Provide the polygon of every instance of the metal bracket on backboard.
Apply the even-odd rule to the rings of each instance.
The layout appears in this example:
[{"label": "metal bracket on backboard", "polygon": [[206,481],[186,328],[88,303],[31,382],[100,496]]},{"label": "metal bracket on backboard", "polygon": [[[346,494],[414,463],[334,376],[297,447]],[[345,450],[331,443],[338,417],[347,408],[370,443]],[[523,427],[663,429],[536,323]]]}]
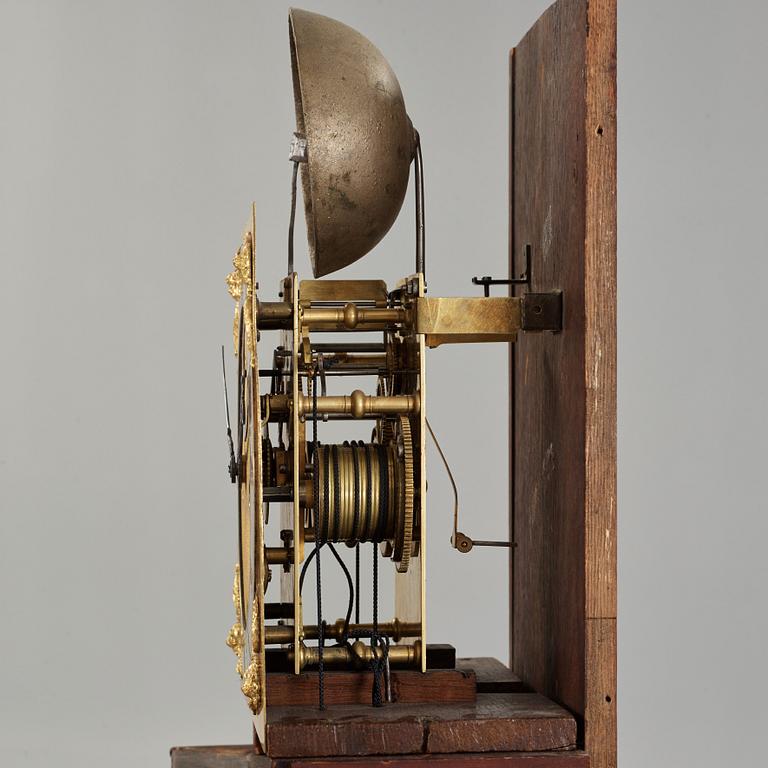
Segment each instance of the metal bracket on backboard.
[{"label": "metal bracket on backboard", "polygon": [[[521,303],[521,330],[528,331],[549,331],[556,332],[562,330],[562,290],[543,293],[524,293],[520,295]],[[532,249],[531,244],[526,244],[524,251],[525,259],[525,271],[519,278],[494,278],[490,276],[472,277],[472,284],[483,286],[485,298],[490,296],[490,285],[526,285],[530,287],[532,278],[531,273]]]},{"label": "metal bracket on backboard", "polygon": [[526,264],[524,273],[519,278],[494,278],[490,276],[476,277],[471,278],[474,285],[482,285],[484,289],[484,296],[489,298],[491,285],[531,285],[531,268],[532,248],[530,244],[526,244],[524,251],[525,263]]},{"label": "metal bracket on backboard", "polygon": [[521,330],[526,331],[551,331],[556,332],[562,330],[562,291],[553,291],[545,293],[526,293],[521,296]]}]

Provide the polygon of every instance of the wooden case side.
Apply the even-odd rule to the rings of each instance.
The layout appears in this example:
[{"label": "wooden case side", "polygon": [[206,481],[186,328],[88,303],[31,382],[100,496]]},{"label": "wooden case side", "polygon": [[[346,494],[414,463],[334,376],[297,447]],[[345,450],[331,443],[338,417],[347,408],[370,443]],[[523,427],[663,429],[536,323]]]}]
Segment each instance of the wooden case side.
[{"label": "wooden case side", "polygon": [[617,763],[616,698],[617,538],[616,533],[616,379],[617,345],[616,332],[617,242],[616,195],[616,116],[617,102],[616,79],[616,0],[590,0],[587,7],[585,140],[586,147],[585,324],[585,377],[586,399],[585,462],[585,516],[586,654],[585,747],[593,755],[592,764],[595,768],[612,768]]},{"label": "wooden case side", "polygon": [[532,291],[563,290],[565,328],[558,334],[523,334],[513,349],[511,363],[511,525],[516,546],[511,561],[511,655],[514,670],[527,684],[571,709],[582,721],[581,739],[596,766],[614,766],[616,761],[615,677],[616,585],[616,108],[616,0],[559,0],[545,12],[513,52],[511,94],[510,273],[521,273],[523,247],[532,245]]}]

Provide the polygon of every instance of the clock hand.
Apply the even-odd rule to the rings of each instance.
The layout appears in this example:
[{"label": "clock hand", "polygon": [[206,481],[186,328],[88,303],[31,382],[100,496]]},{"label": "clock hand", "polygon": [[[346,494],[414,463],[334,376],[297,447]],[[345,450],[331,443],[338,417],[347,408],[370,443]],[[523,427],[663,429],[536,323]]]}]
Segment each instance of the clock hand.
[{"label": "clock hand", "polygon": [[230,422],[230,418],[228,398],[228,394],[225,359],[224,352],[224,344],[221,348],[222,360],[223,383],[224,389],[226,426],[226,430],[229,447],[229,462],[228,471],[232,484],[236,483],[238,475],[238,464],[235,455],[234,446]]}]

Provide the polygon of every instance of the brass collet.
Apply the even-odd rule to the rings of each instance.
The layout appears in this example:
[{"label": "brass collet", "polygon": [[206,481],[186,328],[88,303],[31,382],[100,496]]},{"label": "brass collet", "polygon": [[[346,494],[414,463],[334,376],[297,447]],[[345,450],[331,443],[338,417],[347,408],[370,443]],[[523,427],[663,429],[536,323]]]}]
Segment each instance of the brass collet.
[{"label": "brass collet", "polygon": [[308,327],[331,326],[353,330],[361,326],[386,326],[406,323],[408,319],[408,311],[402,307],[359,307],[353,303],[348,303],[342,308],[316,307],[310,307],[303,310],[301,317],[302,324]]},{"label": "brass collet", "polygon": [[[330,666],[352,666],[362,669],[368,667],[375,654],[376,658],[382,658],[384,653],[380,647],[372,648],[359,640],[350,645],[343,645],[326,647],[323,651],[323,661]],[[410,667],[417,667],[421,660],[421,642],[417,639],[413,644],[391,645],[388,650],[388,660],[393,666]],[[317,664],[319,660],[318,648],[314,646],[307,646],[302,643],[299,647],[300,663],[302,668]],[[289,652],[289,658],[293,657],[293,648]]]},{"label": "brass collet", "polygon": [[[378,636],[389,636],[395,644],[406,637],[418,637],[421,631],[420,624],[413,622],[403,622],[396,619],[388,622],[382,622],[377,625]],[[290,625],[276,625],[272,626],[265,626],[265,645],[294,643],[294,628]],[[325,640],[332,640],[341,641],[346,637],[345,630],[345,623],[342,618],[331,624],[325,625]],[[318,625],[303,625],[302,637],[306,640],[316,640],[319,636]],[[347,628],[349,632],[372,631],[374,625],[369,624],[352,624]]]},{"label": "brass collet", "polygon": [[[411,395],[377,396],[367,395],[360,390],[355,390],[348,396],[321,396],[316,399],[317,414],[329,414],[343,416],[349,416],[356,419],[372,416],[408,414],[418,414],[420,409],[420,398],[418,393]],[[307,395],[300,395],[298,414],[301,419],[313,413],[313,398]]]}]

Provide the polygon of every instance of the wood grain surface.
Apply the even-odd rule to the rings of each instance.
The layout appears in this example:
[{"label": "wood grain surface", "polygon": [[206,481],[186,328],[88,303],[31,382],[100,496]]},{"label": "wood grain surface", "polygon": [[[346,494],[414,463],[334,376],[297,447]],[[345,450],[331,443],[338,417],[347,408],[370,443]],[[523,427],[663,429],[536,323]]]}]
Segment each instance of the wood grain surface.
[{"label": "wood grain surface", "polygon": [[490,657],[468,657],[457,659],[456,666],[457,670],[474,672],[478,693],[501,693],[524,692],[525,687],[520,678],[508,667],[497,659]]},{"label": "wood grain surface", "polygon": [[[475,702],[477,685],[474,671],[468,670],[428,670],[425,674],[415,670],[391,670],[391,690],[393,703],[417,703],[440,702],[448,703]],[[318,701],[318,673],[306,672],[297,676],[290,673],[269,673],[267,679],[267,706],[315,706]],[[372,700],[373,671],[326,671],[324,675],[324,697],[327,705],[370,705]]]},{"label": "wood grain surface", "polygon": [[315,758],[274,760],[256,753],[251,745],[242,746],[178,747],[171,750],[172,768],[353,768],[358,765],[367,768],[416,768],[427,765],[433,768],[589,768],[589,757],[583,752],[576,751],[536,753],[489,753],[450,755],[405,755],[381,757],[346,758],[333,758],[319,759]]},{"label": "wood grain surface", "polygon": [[511,665],[523,681],[576,713],[593,767],[615,766],[616,469],[616,0],[559,0],[534,24],[512,55],[511,178],[511,274],[521,273],[523,247],[532,245],[532,291],[563,290],[564,328],[559,334],[523,334],[512,352],[512,533],[517,546],[511,560],[512,618]]},{"label": "wood grain surface", "polygon": [[175,747],[170,750],[172,768],[272,768],[272,759],[260,754],[250,745],[218,745],[216,746],[193,746]]},{"label": "wood grain surface", "polygon": [[383,758],[348,758],[313,760],[299,760],[281,761],[281,768],[350,768],[354,766],[364,766],[368,768],[418,768],[423,765],[432,768],[589,768],[589,759],[586,753],[581,751],[529,753],[485,753],[446,755],[417,755],[391,756]]},{"label": "wood grain surface", "polygon": [[274,758],[317,756],[345,756],[496,751],[536,751],[574,749],[576,742],[576,725],[572,716],[565,710],[538,694],[519,693],[515,694],[479,694],[474,704],[395,705],[378,708],[354,706],[333,706],[321,711],[313,707],[273,707],[268,710],[267,734],[269,754]]},{"label": "wood grain surface", "polygon": [[534,688],[582,715],[584,710],[584,462],[585,458],[584,253],[586,195],[584,131],[585,111],[584,81],[586,0],[562,0],[549,8],[515,49],[514,146],[514,206],[513,255],[521,255],[526,244],[532,245],[532,291],[563,290],[564,299],[564,330],[558,334],[522,334],[515,347],[515,456],[514,479],[515,540],[513,669]]}]

